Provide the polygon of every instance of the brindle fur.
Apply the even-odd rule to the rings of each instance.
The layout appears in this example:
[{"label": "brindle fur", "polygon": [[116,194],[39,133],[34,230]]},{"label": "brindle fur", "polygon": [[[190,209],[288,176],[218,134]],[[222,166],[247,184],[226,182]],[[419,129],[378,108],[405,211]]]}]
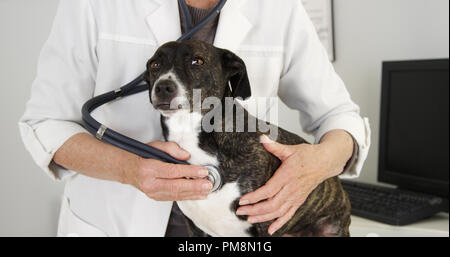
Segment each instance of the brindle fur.
[{"label": "brindle fur", "polygon": [[[246,98],[250,96],[250,88],[244,62],[238,57],[227,50],[216,48],[209,44],[200,41],[190,40],[182,43],[168,43],[160,48],[148,63],[154,60],[161,60],[164,64],[158,72],[152,71],[148,67],[145,78],[151,89],[158,76],[173,68],[176,73],[183,77],[183,83],[187,83],[188,98],[192,104],[192,88],[202,88],[202,101],[205,97],[212,96],[223,98],[229,96]],[[241,195],[256,190],[265,184],[281,164],[280,160],[265,150],[260,141],[261,132],[237,132],[235,128],[232,132],[215,132],[207,133],[202,130],[199,135],[199,148],[216,156],[220,164],[219,168],[225,183],[238,182]],[[280,229],[273,236],[289,235],[294,236],[349,236],[350,214],[350,202],[337,176],[325,181],[315,188],[291,219]],[[279,127],[276,142],[287,145],[293,145],[307,143],[304,139]],[[267,230],[272,221],[252,225],[248,232],[253,236],[269,236]],[[209,66],[194,69],[184,64],[185,60],[200,55]],[[190,235],[195,236],[206,236],[204,232],[199,229],[187,218]],[[166,141],[169,132],[165,123],[165,119],[162,115],[161,122]],[[238,198],[229,206],[234,213],[238,207]],[[233,120],[226,120],[223,112],[222,127]],[[249,113],[245,110],[242,114],[247,122]],[[233,89],[230,91],[227,85],[229,80]],[[241,219],[246,219],[246,216],[237,216]],[[202,110],[203,114],[211,110]]]}]

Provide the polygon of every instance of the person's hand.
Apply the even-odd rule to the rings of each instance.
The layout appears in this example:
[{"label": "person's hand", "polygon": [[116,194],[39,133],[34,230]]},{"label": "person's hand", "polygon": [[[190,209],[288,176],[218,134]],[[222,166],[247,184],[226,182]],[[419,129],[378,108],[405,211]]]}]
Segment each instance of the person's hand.
[{"label": "person's hand", "polygon": [[338,175],[343,169],[348,158],[344,160],[339,160],[341,153],[336,154],[331,144],[322,144],[312,145],[308,144],[292,145],[285,145],[272,141],[267,136],[262,136],[261,141],[266,150],[272,153],[282,161],[281,165],[271,178],[265,185],[260,188],[241,197],[240,202],[240,206],[237,211],[237,215],[248,215],[248,222],[253,223],[257,223],[275,220],[268,228],[268,233],[271,235],[283,226],[294,214],[307,198],[310,193],[321,183],[328,178]]},{"label": "person's hand", "polygon": [[[212,188],[212,183],[206,179],[185,179],[188,178],[203,178],[207,176],[208,172],[204,167],[191,165],[171,164],[152,159],[139,158],[136,164],[136,169],[132,172],[128,172],[125,179],[126,183],[134,186],[151,198],[158,201],[169,201],[198,200],[205,199]],[[171,142],[153,141],[149,145],[159,149],[180,160],[189,160],[190,154],[175,143]]]}]

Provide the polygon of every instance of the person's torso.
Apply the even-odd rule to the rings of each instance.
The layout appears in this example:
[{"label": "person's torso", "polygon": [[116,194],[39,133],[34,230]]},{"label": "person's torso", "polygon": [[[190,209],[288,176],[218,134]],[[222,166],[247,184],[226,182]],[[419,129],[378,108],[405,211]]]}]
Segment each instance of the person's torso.
[{"label": "person's torso", "polygon": [[[181,35],[180,20],[177,0],[155,0],[151,1],[135,0],[124,1],[118,0],[91,1],[95,18],[98,37],[96,48],[98,60],[95,95],[101,94],[118,88],[135,78],[144,71],[147,61],[161,44],[178,39]],[[277,1],[229,0],[221,12],[214,41],[215,46],[233,51],[245,61],[252,89],[252,97],[276,97],[280,77],[285,69],[284,65],[286,56],[284,47],[289,31],[289,19],[295,0],[281,4]],[[103,181],[75,174],[67,183],[65,195],[70,201],[70,209],[81,219],[95,226],[110,236],[143,235],[163,236],[173,202],[155,202],[133,187],[110,181]],[[94,117],[106,126],[126,135],[143,142],[162,140],[159,112],[155,111],[149,101],[148,92],[142,93],[115,101],[100,108],[94,112]],[[249,106],[249,111],[255,115],[255,111]]]}]

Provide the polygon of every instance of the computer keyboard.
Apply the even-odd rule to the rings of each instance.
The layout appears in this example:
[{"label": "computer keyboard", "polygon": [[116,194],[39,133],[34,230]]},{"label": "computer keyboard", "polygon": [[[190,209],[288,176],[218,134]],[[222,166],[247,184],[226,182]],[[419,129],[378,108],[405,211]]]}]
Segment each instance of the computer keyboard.
[{"label": "computer keyboard", "polygon": [[403,190],[356,182],[341,180],[343,186],[349,197],[351,204],[351,214],[373,220],[393,225],[406,225],[433,215],[444,210],[445,203],[443,198],[430,195]]}]

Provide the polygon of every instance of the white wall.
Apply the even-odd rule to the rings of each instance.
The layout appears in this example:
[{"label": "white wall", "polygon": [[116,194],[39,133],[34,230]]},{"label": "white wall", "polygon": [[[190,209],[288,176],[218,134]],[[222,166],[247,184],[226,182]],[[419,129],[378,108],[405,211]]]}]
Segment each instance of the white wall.
[{"label": "white wall", "polygon": [[38,169],[25,149],[20,139],[17,123],[24,110],[25,103],[28,99],[30,91],[30,85],[35,76],[37,59],[41,48],[48,35],[57,4],[57,0],[0,0],[0,84],[1,88],[0,97],[1,126],[0,141],[0,236],[8,235],[15,236],[25,235],[40,236],[54,235],[56,231],[56,221],[58,217],[59,201],[63,184],[52,182],[42,171]]},{"label": "white wall", "polygon": [[449,0],[337,0],[336,17],[337,61],[335,65],[337,72],[341,75],[354,99],[360,105],[362,114],[366,115],[370,118],[372,130],[372,147],[360,179],[364,181],[376,182],[378,159],[379,108],[381,95],[381,62],[385,60],[400,60],[438,58],[449,58]]},{"label": "white wall", "polygon": [[[381,89],[381,62],[387,60],[404,60],[438,58],[449,58],[449,0],[334,0],[335,6],[335,38],[336,60],[334,64],[337,72],[343,79],[353,99],[361,108],[361,115],[369,117],[372,131],[372,146],[361,175],[357,180],[373,183],[377,182],[379,116]],[[296,129],[297,119],[280,119],[280,125],[285,121],[286,126],[292,130]],[[293,117],[297,117],[294,113],[290,112]],[[285,112],[280,110],[280,114]]]},{"label": "white wall", "polygon": [[[0,100],[1,122],[0,149],[0,235],[34,235],[43,236],[55,234],[62,184],[53,182],[36,167],[21,143],[16,123],[24,109],[24,105],[29,96],[29,87],[35,75],[36,63],[40,48],[48,35],[58,0],[0,0],[0,29],[2,37],[0,41],[0,83],[1,87]],[[416,59],[429,58],[449,58],[449,0],[335,0],[336,69],[345,81],[354,101],[360,105],[362,116],[369,116],[372,126],[372,148],[360,179],[364,181],[375,182],[377,162],[379,109],[382,60]],[[281,106],[280,113],[282,117],[280,124],[290,130],[300,133],[297,114]]]}]

